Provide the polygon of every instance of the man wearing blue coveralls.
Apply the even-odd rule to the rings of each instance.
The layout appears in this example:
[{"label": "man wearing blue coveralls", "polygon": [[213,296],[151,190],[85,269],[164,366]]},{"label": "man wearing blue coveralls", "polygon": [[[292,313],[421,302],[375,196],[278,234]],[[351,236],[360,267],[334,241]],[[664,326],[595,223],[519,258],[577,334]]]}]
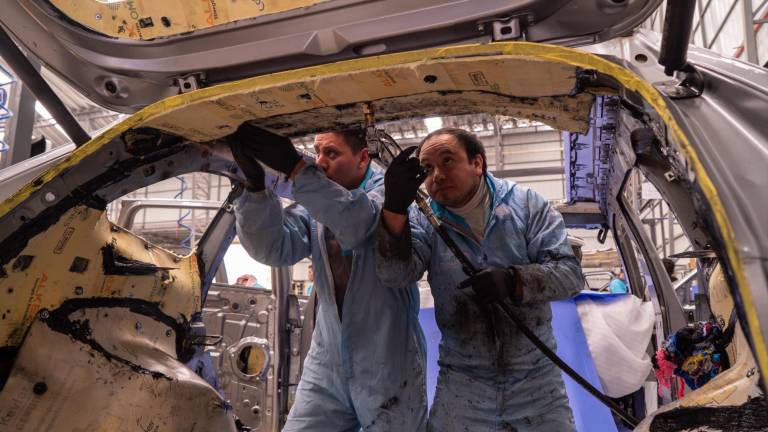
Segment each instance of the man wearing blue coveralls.
[{"label": "man wearing blue coveralls", "polygon": [[[228,138],[235,159],[247,178],[246,191],[235,203],[239,240],[256,261],[273,266],[289,266],[311,255],[319,304],[316,325],[294,403],[283,431],[424,431],[426,424],[425,355],[424,340],[418,321],[419,297],[415,281],[385,288],[376,279],[374,245],[383,197],[383,176],[371,166],[362,131],[351,130],[319,134],[315,138],[316,162],[306,164],[289,140],[246,123]],[[292,193],[296,203],[283,209],[277,196],[264,186],[264,172],[258,160],[292,179]]]},{"label": "man wearing blue coveralls", "polygon": [[[430,413],[428,430],[444,432],[459,431],[485,432],[496,431],[571,431],[575,428],[560,372],[503,314],[494,303],[506,301],[535,334],[554,351],[555,343],[552,332],[550,301],[568,298],[579,292],[582,279],[579,265],[568,242],[563,218],[536,192],[509,181],[496,179],[487,172],[484,148],[476,136],[461,129],[446,128],[433,132],[424,139],[415,158],[409,158],[415,148],[407,149],[393,160],[386,174],[386,197],[378,237],[377,272],[384,285],[397,286],[418,280],[426,270],[435,302],[436,319],[442,335],[438,362],[440,367],[435,398]],[[449,235],[481,272],[468,279],[458,261],[423,215],[411,206],[424,175],[433,211],[446,227]],[[459,285],[474,288],[460,290]]]}]

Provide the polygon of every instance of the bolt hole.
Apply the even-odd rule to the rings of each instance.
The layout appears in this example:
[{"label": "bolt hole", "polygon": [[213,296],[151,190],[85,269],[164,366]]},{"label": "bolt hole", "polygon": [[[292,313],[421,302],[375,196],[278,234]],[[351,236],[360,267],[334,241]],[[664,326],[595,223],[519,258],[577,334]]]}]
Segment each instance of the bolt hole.
[{"label": "bolt hole", "polygon": [[161,22],[164,27],[169,27],[171,26],[171,22],[169,18],[164,16],[162,17],[161,18]]},{"label": "bolt hole", "polygon": [[249,299],[249,304],[253,306],[254,305],[256,304],[256,300],[254,299]]},{"label": "bolt hole", "polygon": [[117,85],[112,81],[107,81],[104,83],[104,87],[107,93],[111,95],[115,95],[117,92]]},{"label": "bolt hole", "polygon": [[37,382],[33,387],[33,392],[37,395],[42,395],[47,392],[48,388],[47,384],[43,382]]},{"label": "bolt hole", "polygon": [[236,302],[231,305],[231,309],[236,311],[240,309],[240,307],[239,303]]},{"label": "bolt hole", "polygon": [[639,63],[645,63],[649,60],[648,59],[647,55],[641,53],[634,56],[635,60]]},{"label": "bolt hole", "polygon": [[424,80],[424,82],[429,84],[433,84],[437,81],[437,77],[433,75],[426,75],[423,80]]},{"label": "bolt hole", "polygon": [[183,85],[184,89],[188,89],[187,90],[191,88],[191,84],[187,82],[186,81]]}]

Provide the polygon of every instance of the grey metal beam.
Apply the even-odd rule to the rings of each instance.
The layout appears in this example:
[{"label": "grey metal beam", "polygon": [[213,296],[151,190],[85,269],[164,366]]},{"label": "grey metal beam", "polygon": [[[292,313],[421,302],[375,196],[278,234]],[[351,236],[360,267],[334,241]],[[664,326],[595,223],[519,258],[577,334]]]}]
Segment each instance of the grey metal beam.
[{"label": "grey metal beam", "polygon": [[[700,19],[698,23],[694,27],[691,33],[694,34],[697,30],[700,25],[704,27],[704,17],[712,2],[712,0],[707,0],[707,4],[702,7],[700,1],[698,3],[700,14]],[[706,37],[703,40],[705,47],[708,43]],[[706,29],[702,28],[703,32]],[[705,35],[705,33],[702,34]]]},{"label": "grey metal beam", "polygon": [[742,0],[745,40],[745,45],[747,56],[747,60],[751,63],[756,64],[758,63],[757,48],[756,36],[754,28],[754,23],[753,6],[751,0]]},{"label": "grey metal beam", "polygon": [[495,164],[497,168],[504,166],[504,153],[502,148],[503,144],[503,134],[498,120],[496,115],[491,116],[491,117],[494,128],[494,135],[495,159]]},{"label": "grey metal beam", "polygon": [[754,16],[756,17],[766,4],[768,4],[768,0],[763,0],[759,6],[755,9],[754,10]]},{"label": "grey metal beam", "polygon": [[711,49],[717,39],[724,28],[727,22],[734,10],[739,1],[740,0],[734,0],[727,11],[723,19],[715,33],[712,38],[712,40],[707,43],[706,46],[707,49]]},{"label": "grey metal beam", "polygon": [[138,211],[149,208],[172,209],[189,209],[218,210],[222,205],[222,203],[213,201],[191,200],[167,199],[151,199],[147,198],[143,199],[122,199],[121,206],[116,224],[130,230],[133,226],[133,220]]},{"label": "grey metal beam", "polygon": [[552,166],[548,167],[541,167],[519,168],[507,169],[492,171],[492,173],[495,177],[502,178],[512,178],[533,176],[548,175],[564,174],[564,167],[560,166]]},{"label": "grey metal beam", "polygon": [[[4,168],[25,160],[31,157],[31,153],[32,135],[35,116],[35,104],[36,100],[30,89],[20,81],[16,81],[11,87],[8,106],[13,115],[6,123],[5,128],[5,140],[9,148],[3,156],[0,168]],[[40,65],[35,65],[38,69]]]},{"label": "grey metal beam", "polygon": [[[694,29],[692,33],[694,36],[694,45],[695,43],[695,36],[696,28],[701,27],[702,42],[702,46],[705,46],[707,43],[707,38],[706,27],[704,21],[705,14],[705,10],[702,5],[702,0],[697,0],[698,7],[699,11],[699,21],[697,25]],[[707,3],[707,9],[711,1]]]},{"label": "grey metal beam", "polygon": [[63,102],[42,77],[39,72],[39,67],[36,68],[27,56],[21,50],[1,25],[0,28],[0,54],[23,83],[36,96],[73,142],[78,146],[85,144],[91,138],[69,111]]}]

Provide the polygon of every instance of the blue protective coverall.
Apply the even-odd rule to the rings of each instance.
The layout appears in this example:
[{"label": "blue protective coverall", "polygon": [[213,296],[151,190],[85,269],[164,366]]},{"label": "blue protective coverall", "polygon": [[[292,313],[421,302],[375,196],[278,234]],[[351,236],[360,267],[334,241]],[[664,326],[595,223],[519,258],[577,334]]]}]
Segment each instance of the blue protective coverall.
[{"label": "blue protective coverall", "polygon": [[[271,190],[255,193],[245,193],[235,202],[238,238],[251,256],[258,261],[273,266],[289,266],[310,255],[313,263],[318,303],[316,325],[294,403],[283,431],[412,431],[423,431],[426,425],[425,342],[418,320],[419,298],[417,286],[411,281],[385,289],[377,279],[375,271],[375,235],[383,199],[383,176],[370,168],[359,189],[350,191],[329,180],[317,166],[310,164],[295,177],[292,191],[296,204],[283,209],[277,197]],[[326,226],[346,254],[352,253],[352,268],[343,302],[341,320],[338,312],[325,238]]]},{"label": "blue protective coverall", "polygon": [[[378,232],[377,274],[385,285],[398,286],[420,279],[424,271],[428,271],[428,278],[434,299],[437,324],[442,333],[438,363],[440,367],[435,397],[430,413],[428,430],[444,432],[457,431],[575,431],[563,381],[559,371],[496,307],[479,306],[471,289],[458,289],[457,285],[466,278],[458,261],[423,215],[412,206],[407,231],[399,238],[392,237],[381,225]],[[567,241],[563,219],[542,196],[527,188],[486,175],[485,179],[492,197],[483,240],[478,242],[464,220],[433,201],[431,205],[436,214],[445,224],[450,235],[477,268],[514,266],[524,284],[522,304],[510,306],[548,346],[555,350],[549,301],[568,298],[579,292],[582,282],[580,267]]]}]

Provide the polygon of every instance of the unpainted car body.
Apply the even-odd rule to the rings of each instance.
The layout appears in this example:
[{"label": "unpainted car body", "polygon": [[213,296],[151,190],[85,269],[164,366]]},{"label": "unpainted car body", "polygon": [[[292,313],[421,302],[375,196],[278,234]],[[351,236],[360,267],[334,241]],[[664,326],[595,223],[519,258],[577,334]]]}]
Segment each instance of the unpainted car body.
[{"label": "unpainted car body", "polygon": [[[717,258],[707,263],[714,314],[723,318],[734,305],[742,331],[734,343],[734,366],[702,388],[663,408],[666,417],[648,416],[638,430],[661,430],[658,422],[686,414],[681,406],[707,406],[714,410],[742,407],[763,399],[760,383],[768,369],[767,339],[768,284],[765,263],[768,256],[768,229],[760,222],[768,204],[765,195],[768,133],[754,108],[768,105],[768,73],[763,69],[692,48],[688,59],[701,80],[690,89],[668,78],[657,64],[659,41],[654,34],[639,32],[581,49],[522,42],[474,44],[383,55],[284,71],[219,85],[164,99],[143,109],[83,145],[8,198],[0,207],[0,293],[6,310],[0,325],[4,380],[0,394],[0,430],[133,430],[137,427],[176,430],[237,430],[228,406],[216,390],[184,365],[207,340],[193,324],[205,312],[203,307],[222,256],[234,233],[232,203],[241,189],[235,188],[192,253],[182,257],[157,247],[106,219],[106,204],[134,190],[180,174],[203,170],[238,180],[240,175],[221,139],[245,121],[291,136],[361,124],[364,108],[374,107],[378,122],[414,117],[482,112],[535,119],[579,136],[595,128],[596,107],[610,106],[614,127],[609,146],[592,140],[594,159],[583,161],[605,175],[586,199],[600,204],[602,224],[612,230],[636,294],[653,300],[659,320],[658,338],[686,325],[686,318],[660,260],[622,192],[630,172],[640,170],[670,204],[694,248]],[[251,425],[265,431],[277,427],[288,408],[286,385],[298,369],[291,338],[300,321],[284,287],[273,292],[274,329],[268,369],[240,377],[244,380],[274,379],[264,390],[273,401]],[[578,182],[578,171],[568,181]]]}]

